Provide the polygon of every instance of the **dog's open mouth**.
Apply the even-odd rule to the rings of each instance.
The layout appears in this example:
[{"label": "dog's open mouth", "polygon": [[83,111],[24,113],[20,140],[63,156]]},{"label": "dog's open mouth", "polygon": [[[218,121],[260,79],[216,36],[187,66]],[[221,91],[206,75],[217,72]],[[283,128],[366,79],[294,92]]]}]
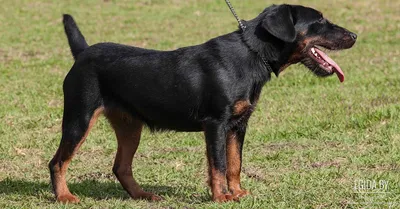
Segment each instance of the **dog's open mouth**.
[{"label": "dog's open mouth", "polygon": [[317,62],[319,68],[324,70],[327,74],[331,75],[330,74],[336,73],[341,83],[342,82],[344,81],[344,74],[343,72],[337,63],[333,60],[325,53],[315,46],[314,46],[310,48],[308,52],[309,56],[316,62]]},{"label": "dog's open mouth", "polygon": [[[313,47],[307,47],[305,51],[304,52],[305,56],[301,62],[306,66],[315,74],[322,77],[329,76],[335,73],[338,77],[341,83],[342,82],[344,81],[344,74],[339,65],[324,52],[315,45],[311,46]],[[327,49],[330,50],[336,50],[334,48],[322,46],[322,47]]]}]

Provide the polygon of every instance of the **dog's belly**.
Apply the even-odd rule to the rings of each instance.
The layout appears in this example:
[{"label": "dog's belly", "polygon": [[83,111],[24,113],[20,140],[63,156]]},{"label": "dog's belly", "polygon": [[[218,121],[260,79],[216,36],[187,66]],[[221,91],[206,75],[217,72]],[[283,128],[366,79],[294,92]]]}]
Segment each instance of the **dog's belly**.
[{"label": "dog's belly", "polygon": [[155,108],[147,106],[143,107],[136,104],[136,107],[134,107],[133,114],[142,119],[151,129],[160,130],[166,130],[185,131],[189,132],[198,131],[202,131],[201,119],[200,120],[190,112],[190,110],[183,107],[181,109],[164,107],[162,108]]},{"label": "dog's belly", "polygon": [[161,94],[159,93],[149,93],[143,94],[145,91],[137,91],[133,89],[126,89],[124,91],[119,90],[114,92],[109,92],[105,97],[105,106],[112,108],[120,108],[125,112],[129,113],[133,117],[141,120],[147,124],[152,130],[169,130],[193,132],[196,131],[202,131],[202,116],[199,116],[199,100],[193,99],[188,95],[182,94],[174,95],[178,92],[171,91],[171,93],[165,92]]},{"label": "dog's belly", "polygon": [[203,131],[203,127],[202,127],[201,123],[195,123],[191,121],[186,121],[180,120],[176,121],[170,120],[166,121],[160,120],[158,121],[153,122],[155,123],[150,122],[146,122],[147,125],[153,130],[171,130],[181,132],[198,132]]}]

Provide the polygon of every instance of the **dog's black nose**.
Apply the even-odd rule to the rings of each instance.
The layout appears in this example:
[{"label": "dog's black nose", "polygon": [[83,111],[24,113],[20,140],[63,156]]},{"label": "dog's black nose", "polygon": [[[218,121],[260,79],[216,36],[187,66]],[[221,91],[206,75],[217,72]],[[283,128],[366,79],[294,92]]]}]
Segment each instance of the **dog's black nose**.
[{"label": "dog's black nose", "polygon": [[356,40],[357,38],[357,34],[350,32],[350,35],[352,39]]}]

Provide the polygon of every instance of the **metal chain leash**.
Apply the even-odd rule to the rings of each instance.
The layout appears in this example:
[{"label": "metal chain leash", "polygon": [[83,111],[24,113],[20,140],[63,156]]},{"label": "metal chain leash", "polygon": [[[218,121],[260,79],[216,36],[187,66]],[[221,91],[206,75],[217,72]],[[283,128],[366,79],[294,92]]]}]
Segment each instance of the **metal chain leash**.
[{"label": "metal chain leash", "polygon": [[273,72],[273,70],[264,56],[263,56],[259,53],[258,53],[262,60],[268,71]]},{"label": "metal chain leash", "polygon": [[243,32],[246,28],[246,27],[242,22],[238,16],[229,0],[225,0],[226,3],[234,16],[239,24]]},{"label": "metal chain leash", "polygon": [[[244,32],[246,28],[246,27],[241,20],[235,11],[230,1],[229,0],[225,0],[226,3],[234,16],[239,24],[241,29],[242,29],[242,32]],[[257,53],[261,58],[263,63],[266,67],[268,71],[273,72],[273,70],[269,64],[266,58],[258,52]]]}]

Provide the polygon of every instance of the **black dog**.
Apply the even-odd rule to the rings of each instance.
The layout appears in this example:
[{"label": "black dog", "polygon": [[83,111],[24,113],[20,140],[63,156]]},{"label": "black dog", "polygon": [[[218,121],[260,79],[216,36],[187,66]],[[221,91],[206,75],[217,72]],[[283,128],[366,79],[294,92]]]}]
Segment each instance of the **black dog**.
[{"label": "black dog", "polygon": [[118,148],[113,171],[125,190],[135,199],[142,198],[152,200],[162,199],[154,194],[144,192],[133,178],[131,166],[132,159],[138,146],[143,125],[147,125],[153,130],[204,131],[209,165],[209,180],[212,192],[212,199],[217,202],[235,200],[249,193],[240,187],[242,148],[248,120],[256,105],[262,88],[273,73],[277,75],[289,65],[301,62],[318,76],[327,76],[336,73],[342,82],[345,77],[338,65],[316,46],[334,50],[350,48],[355,42],[357,36],[345,29],[331,23],[316,10],[302,6],[288,5],[274,5],[267,8],[253,20],[245,21],[246,31],[239,30],[210,40],[204,44],[182,48],[172,51],[163,51],[151,50],[111,43],[100,43],[89,47],[71,16],[64,15],[64,26],[75,62],[64,82],[64,109],[61,144],[49,165],[52,183],[57,200],[63,202],[79,202],[78,198],[71,194],[66,183],[65,176],[67,168],[73,156],[82,144],[99,114],[104,113],[115,130],[118,141]]}]

